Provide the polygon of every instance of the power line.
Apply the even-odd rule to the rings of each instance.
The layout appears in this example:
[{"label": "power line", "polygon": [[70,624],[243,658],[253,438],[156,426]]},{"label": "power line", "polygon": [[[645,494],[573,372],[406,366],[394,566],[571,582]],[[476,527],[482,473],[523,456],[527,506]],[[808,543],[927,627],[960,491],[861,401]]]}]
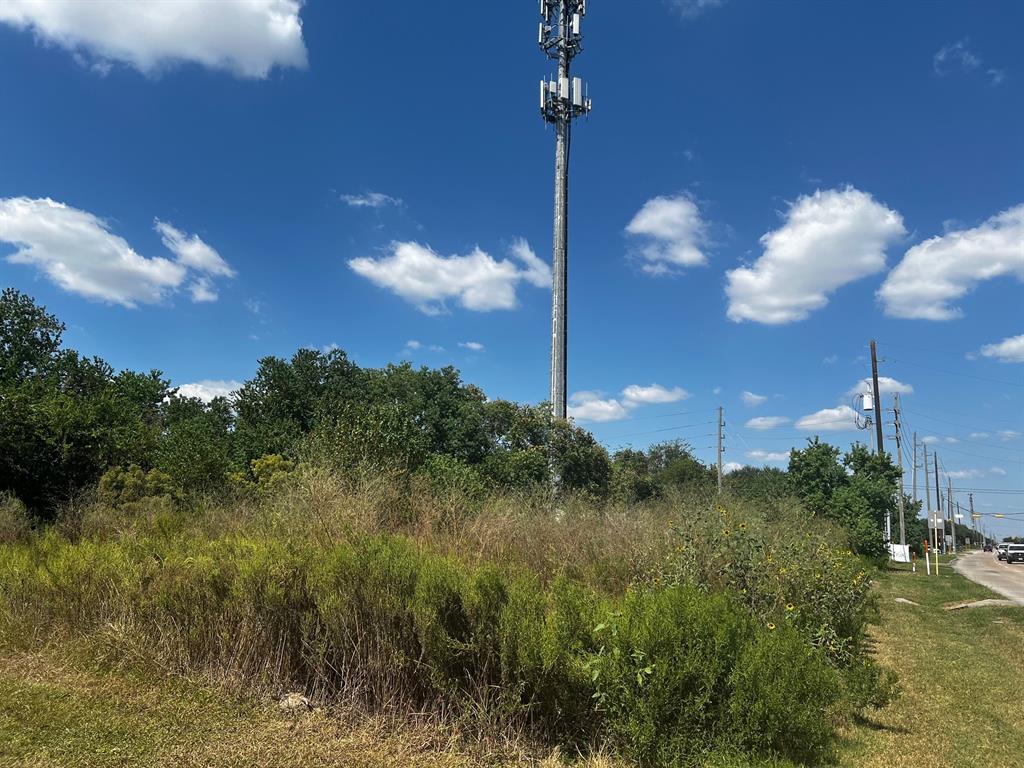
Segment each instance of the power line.
[{"label": "power line", "polygon": [[949,375],[957,376],[1010,386],[1024,388],[1024,383],[1020,382],[1014,382],[986,377],[979,376],[956,371],[952,371],[910,361],[903,359],[887,359],[886,362],[905,365],[908,365]]},{"label": "power line", "polygon": [[[942,445],[957,444],[967,443],[973,445],[981,445],[982,447],[1002,450],[1014,453],[1024,453],[1024,449],[1013,448],[1005,446],[999,446],[992,444],[962,438],[952,435],[934,432],[926,432],[922,430],[922,434],[926,437],[933,437],[943,439]],[[1024,456],[1016,460],[1024,460]]]},{"label": "power line", "polygon": [[[659,433],[685,429],[697,426],[701,426],[716,423],[713,421],[702,422],[683,425],[679,425],[651,430],[636,432],[617,434],[608,436],[609,439]],[[694,438],[702,437],[706,435],[695,435]],[[708,433],[713,436],[715,433]]]},{"label": "power line", "polygon": [[696,410],[675,412],[651,415],[630,417],[618,420],[620,422],[626,422],[666,418],[685,415],[693,415],[709,413],[713,413],[716,409],[705,409],[701,410]]},{"label": "power line", "polygon": [[[967,487],[959,487],[958,489],[962,491],[1000,495],[1020,495],[1024,494],[1024,489],[997,489],[989,488]],[[904,484],[904,488],[911,488],[910,484]]]},{"label": "power line", "polygon": [[997,457],[974,453],[951,447],[947,444],[942,444],[943,451],[950,451],[956,453],[997,462],[1017,465],[1024,463],[1024,459],[1021,458],[1013,459],[1005,457]]},{"label": "power line", "polygon": [[[946,419],[910,409],[905,409],[905,411],[927,419],[931,421],[935,421],[965,429],[971,430],[976,433],[997,434],[1007,434],[1010,430],[1002,430],[988,429],[975,426],[971,426],[956,422],[950,421]],[[967,442],[972,442],[994,448],[1019,452],[1024,452],[1024,449],[1015,448],[1007,446],[1000,446],[990,443],[982,441],[967,439],[963,439]]]}]

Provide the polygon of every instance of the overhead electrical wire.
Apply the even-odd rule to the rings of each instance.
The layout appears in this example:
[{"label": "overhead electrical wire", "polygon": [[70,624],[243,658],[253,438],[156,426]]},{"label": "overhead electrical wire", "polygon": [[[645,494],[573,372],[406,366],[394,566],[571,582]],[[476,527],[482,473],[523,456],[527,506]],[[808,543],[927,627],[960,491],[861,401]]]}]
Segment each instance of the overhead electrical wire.
[{"label": "overhead electrical wire", "polygon": [[[716,423],[713,421],[707,421],[683,425],[679,425],[651,430],[636,432],[616,434],[607,436],[610,439],[615,439],[623,437],[637,436],[685,429],[697,426],[701,426]],[[705,435],[698,435],[692,437],[702,437]]]},{"label": "overhead electrical wire", "polygon": [[1024,388],[1024,382],[1014,382],[955,371],[939,368],[925,364],[918,363],[908,360],[900,358],[887,358],[885,362],[912,366],[941,373],[993,383],[1009,386]]}]

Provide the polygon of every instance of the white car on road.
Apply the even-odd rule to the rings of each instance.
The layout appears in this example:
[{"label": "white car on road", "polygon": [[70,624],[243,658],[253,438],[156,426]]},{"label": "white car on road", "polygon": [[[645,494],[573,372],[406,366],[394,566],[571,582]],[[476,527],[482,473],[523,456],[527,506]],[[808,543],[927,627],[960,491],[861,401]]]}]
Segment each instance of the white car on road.
[{"label": "white car on road", "polygon": [[1024,544],[1008,544],[1004,557],[1008,565],[1016,562],[1020,562],[1024,563]]}]

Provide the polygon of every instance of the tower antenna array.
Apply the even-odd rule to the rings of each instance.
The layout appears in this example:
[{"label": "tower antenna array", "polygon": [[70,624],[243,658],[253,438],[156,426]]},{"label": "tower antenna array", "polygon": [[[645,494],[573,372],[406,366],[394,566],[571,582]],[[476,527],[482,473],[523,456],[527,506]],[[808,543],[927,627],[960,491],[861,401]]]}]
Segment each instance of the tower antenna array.
[{"label": "tower antenna array", "polygon": [[567,377],[566,364],[567,342],[567,262],[568,208],[568,170],[571,121],[591,111],[591,100],[587,98],[582,80],[578,77],[570,78],[571,61],[582,51],[581,21],[586,12],[586,0],[540,0],[541,19],[538,37],[540,48],[551,59],[557,61],[557,78],[540,82],[540,111],[544,120],[554,125],[556,134],[553,247],[552,319],[550,393],[552,413],[555,419],[565,419],[567,406]]}]

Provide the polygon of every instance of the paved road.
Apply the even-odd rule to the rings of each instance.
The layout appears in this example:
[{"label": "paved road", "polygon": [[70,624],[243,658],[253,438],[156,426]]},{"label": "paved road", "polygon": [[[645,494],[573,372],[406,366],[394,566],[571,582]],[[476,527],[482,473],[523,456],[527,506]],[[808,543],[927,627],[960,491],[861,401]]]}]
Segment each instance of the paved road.
[{"label": "paved road", "polygon": [[994,553],[975,551],[958,557],[953,563],[954,569],[964,576],[987,587],[1024,607],[1024,563],[1016,563],[1009,565],[997,559]]}]

